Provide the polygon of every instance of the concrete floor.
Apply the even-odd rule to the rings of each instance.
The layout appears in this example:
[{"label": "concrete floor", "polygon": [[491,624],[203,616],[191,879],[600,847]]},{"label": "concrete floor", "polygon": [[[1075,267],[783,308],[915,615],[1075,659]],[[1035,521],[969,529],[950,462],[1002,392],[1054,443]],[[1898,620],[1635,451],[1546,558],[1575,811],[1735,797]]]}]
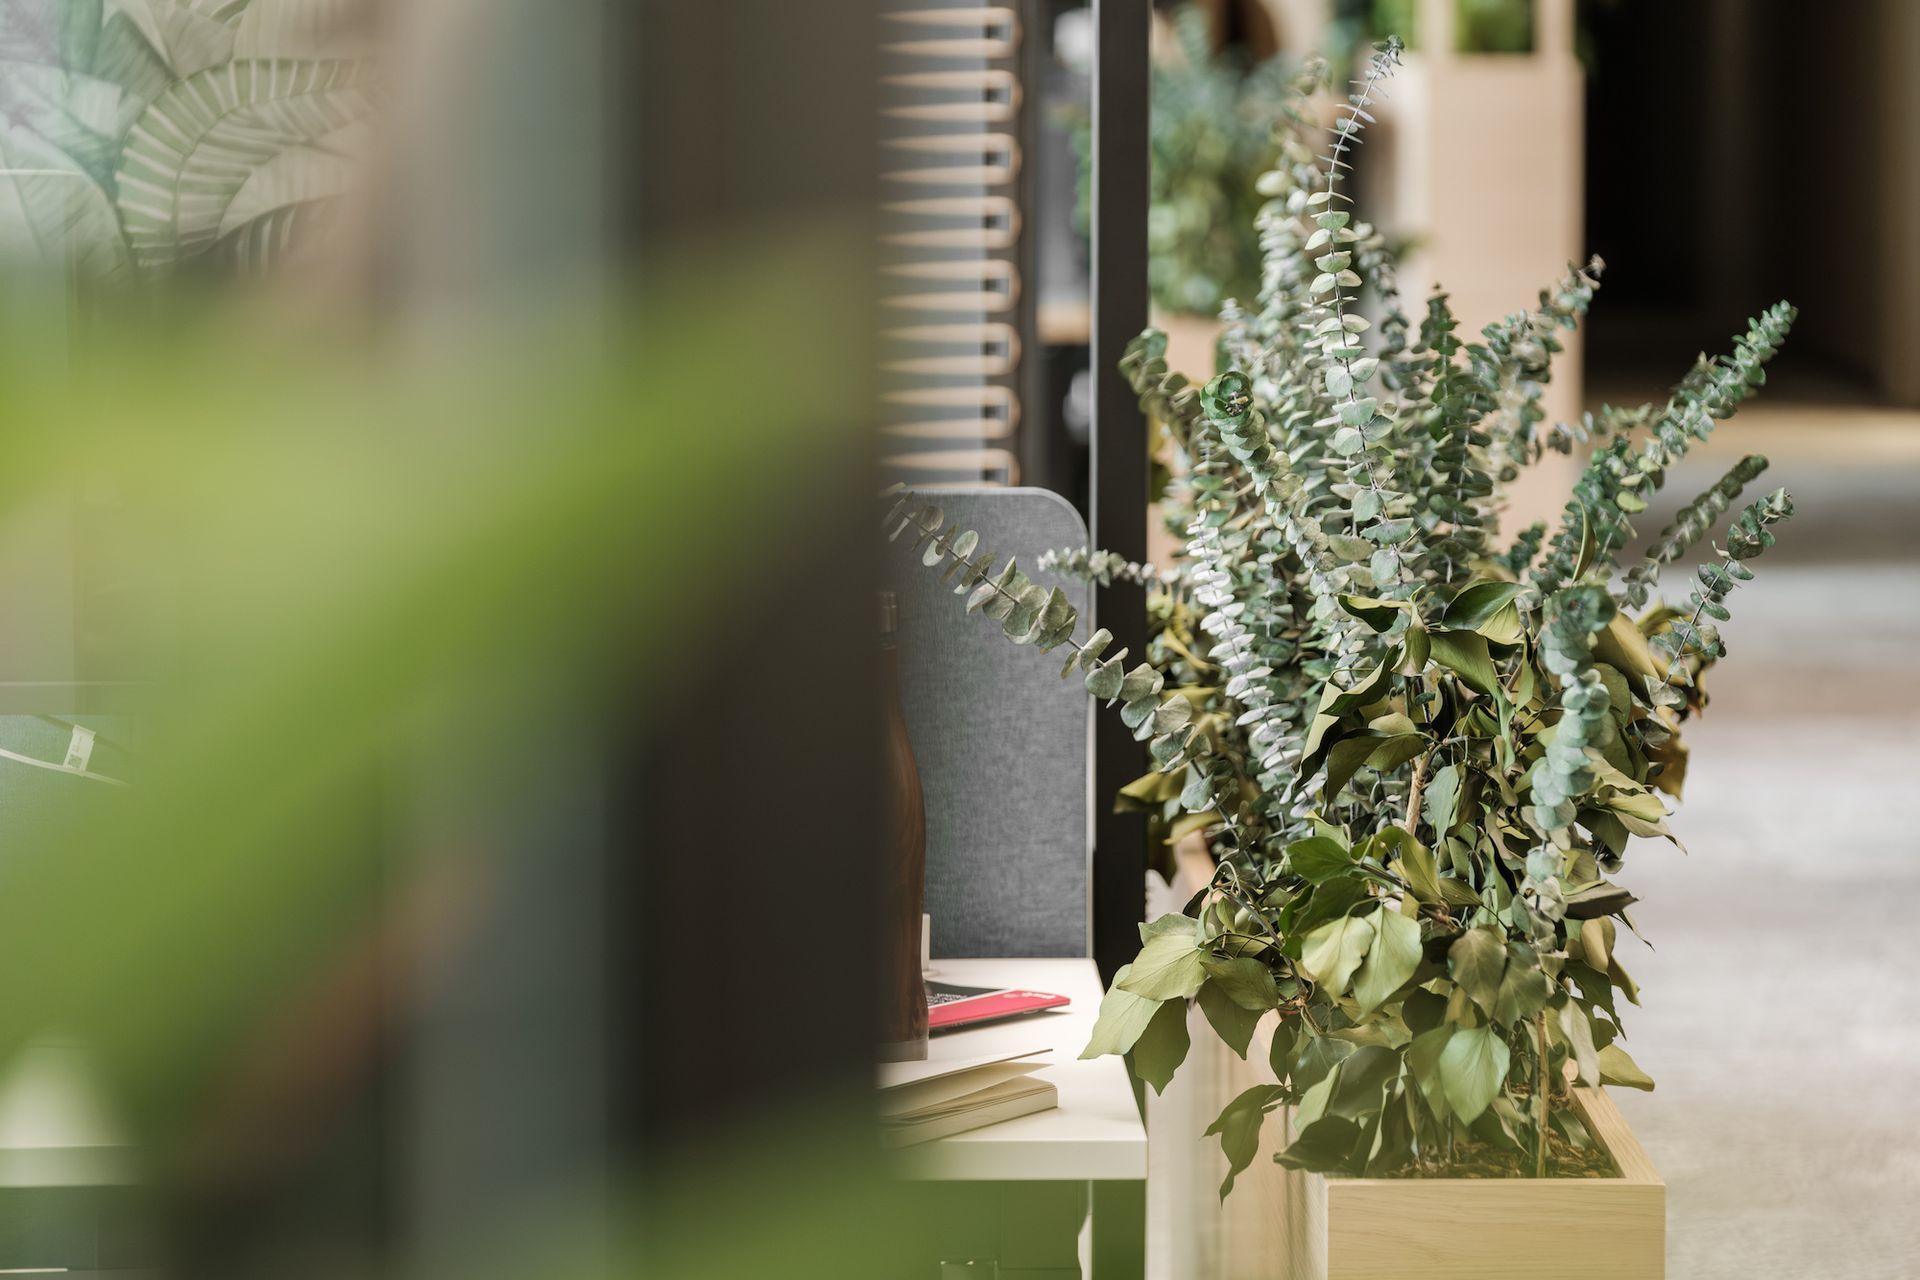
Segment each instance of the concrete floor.
[{"label": "concrete floor", "polygon": [[1693,751],[1685,802],[1672,821],[1689,854],[1642,842],[1619,878],[1643,898],[1633,917],[1653,947],[1623,953],[1647,1004],[1626,1014],[1630,1051],[1659,1084],[1651,1095],[1618,1091],[1620,1106],[1669,1182],[1669,1275],[1675,1279],[1892,1280],[1920,1275],[1920,1100],[1912,1081],[1920,1056],[1920,821],[1920,664],[1920,415],[1758,404],[1668,484],[1682,498],[1711,480],[1740,451],[1768,452],[1774,465],[1765,483],[1787,485],[1799,512],[1749,584],[1731,598],[1727,661],[1707,682],[1713,704],[1687,735]]}]

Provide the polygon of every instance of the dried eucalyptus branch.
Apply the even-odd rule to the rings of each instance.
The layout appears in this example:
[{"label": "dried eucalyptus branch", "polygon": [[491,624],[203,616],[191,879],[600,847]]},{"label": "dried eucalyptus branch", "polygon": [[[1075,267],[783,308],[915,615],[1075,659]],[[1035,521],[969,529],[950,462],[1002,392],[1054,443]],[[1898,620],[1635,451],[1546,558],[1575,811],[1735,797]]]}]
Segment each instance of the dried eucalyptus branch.
[{"label": "dried eucalyptus branch", "polygon": [[1050,550],[1042,553],[1037,563],[1041,571],[1059,573],[1102,586],[1109,586],[1118,581],[1144,586],[1161,580],[1161,573],[1152,564],[1133,562],[1110,551],[1082,547]]}]

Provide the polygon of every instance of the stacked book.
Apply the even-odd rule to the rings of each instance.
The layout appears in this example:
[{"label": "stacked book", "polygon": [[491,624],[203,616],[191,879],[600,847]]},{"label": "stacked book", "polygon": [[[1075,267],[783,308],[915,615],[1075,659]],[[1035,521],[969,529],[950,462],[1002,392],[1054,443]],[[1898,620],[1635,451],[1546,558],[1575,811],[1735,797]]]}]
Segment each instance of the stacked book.
[{"label": "stacked book", "polygon": [[1024,1053],[953,1060],[883,1063],[880,1068],[880,1101],[883,1143],[890,1147],[909,1146],[1056,1107],[1058,1090],[1051,1082],[1033,1077],[1045,1064],[1037,1059],[1044,1049]]}]

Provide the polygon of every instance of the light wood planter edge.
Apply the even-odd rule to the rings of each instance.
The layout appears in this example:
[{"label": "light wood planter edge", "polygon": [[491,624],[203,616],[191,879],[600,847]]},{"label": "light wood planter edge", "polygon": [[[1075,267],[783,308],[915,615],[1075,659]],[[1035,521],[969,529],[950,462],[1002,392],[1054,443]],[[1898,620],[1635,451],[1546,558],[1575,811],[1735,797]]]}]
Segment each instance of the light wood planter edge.
[{"label": "light wood planter edge", "polygon": [[1573,1095],[1586,1125],[1614,1159],[1619,1177],[1570,1179],[1364,1179],[1286,1171],[1282,1201],[1290,1280],[1520,1280],[1551,1273],[1558,1280],[1663,1280],[1666,1186],[1611,1100],[1602,1090],[1576,1088]]}]

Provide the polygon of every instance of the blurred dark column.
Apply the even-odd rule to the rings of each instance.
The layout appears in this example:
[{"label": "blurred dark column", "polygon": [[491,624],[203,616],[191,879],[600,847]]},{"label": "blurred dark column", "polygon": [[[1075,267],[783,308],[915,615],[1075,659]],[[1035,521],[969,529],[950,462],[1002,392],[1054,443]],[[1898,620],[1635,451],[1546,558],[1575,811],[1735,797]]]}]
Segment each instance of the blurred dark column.
[{"label": "blurred dark column", "polygon": [[[853,1081],[870,1091],[874,930],[871,913],[881,813],[875,590],[880,542],[869,433],[834,424],[791,422],[823,443],[805,471],[788,477],[786,511],[741,511],[715,492],[712,518],[756,525],[761,575],[728,591],[716,626],[685,637],[684,662],[673,672],[644,673],[628,707],[628,748],[612,771],[616,859],[609,905],[615,1021],[616,1145],[653,1172],[735,1130]],[[872,0],[729,0],[725,3],[649,0],[610,8],[608,80],[616,97],[610,236],[641,287],[692,253],[717,249],[736,263],[816,232],[844,258],[843,296],[871,293],[879,24]],[[872,337],[868,330],[831,334],[835,378],[847,380],[855,413],[871,403]],[[701,530],[688,529],[686,543],[657,553],[699,555]],[[769,388],[766,413],[783,413],[777,388]],[[744,376],[751,376],[754,350],[739,351]],[[672,322],[648,308],[644,324]]]},{"label": "blurred dark column", "polygon": [[[585,1268],[608,1250],[608,1208],[617,1191],[607,1134],[619,1086],[609,1054],[618,989],[611,971],[610,886],[629,853],[611,815],[626,781],[624,763],[611,764],[623,736],[621,691],[587,688],[556,655],[470,688],[443,722],[423,727],[392,796],[395,838],[413,854],[459,870],[437,890],[449,900],[474,899],[456,951],[409,973],[395,1007],[402,1016],[394,1069],[386,1073],[390,1255],[399,1274],[476,1275],[515,1232],[550,1214]],[[502,0],[483,7],[433,0],[396,11],[394,40],[410,77],[396,113],[401,193],[387,286],[395,313],[427,342],[475,323],[531,331],[543,314],[569,321],[617,311],[617,275],[604,231],[613,68],[604,66],[607,0]],[[481,440],[468,420],[407,423],[448,451],[526,447],[539,440],[570,448],[603,426],[589,415],[567,412],[515,425],[514,440]],[[581,622],[602,627],[614,611]]]},{"label": "blurred dark column", "polygon": [[1023,217],[1015,266],[1022,286],[1014,320],[1023,344],[1016,390],[1025,415],[1018,435],[1022,485],[1065,491],[1073,487],[1062,465],[1063,433],[1056,427],[1057,407],[1048,402],[1048,381],[1037,322],[1038,304],[1042,294],[1041,241],[1038,194],[1046,108],[1042,87],[1051,57],[1045,7],[1039,0],[1019,0],[1014,6],[1021,35],[1013,67],[1022,89],[1014,129],[1022,157],[1013,195]]},{"label": "blurred dark column", "polygon": [[[1729,324],[1752,309],[1753,298],[1745,296],[1757,265],[1760,225],[1748,215],[1766,137],[1751,115],[1758,67],[1755,8],[1748,0],[1707,0],[1706,28],[1711,34],[1702,47],[1702,128],[1707,144],[1697,154],[1703,170],[1701,216],[1695,239],[1704,270],[1704,301],[1707,315]],[[1618,121],[1606,120],[1598,127],[1618,129]]]},{"label": "blurred dark column", "polygon": [[[1147,447],[1144,419],[1118,365],[1124,346],[1145,327],[1148,309],[1146,223],[1149,195],[1148,115],[1150,94],[1148,60],[1149,6],[1146,0],[1094,0],[1096,40],[1092,104],[1093,166],[1091,369],[1092,543],[1134,561],[1146,560]],[[1116,716],[1097,716],[1094,747],[1095,841],[1093,875],[1095,956],[1106,980],[1138,951],[1137,925],[1144,910],[1145,828],[1136,816],[1112,813],[1114,791],[1145,770],[1145,753]],[[1134,662],[1145,659],[1146,623],[1143,588],[1118,582],[1096,593],[1096,622],[1114,635],[1114,652],[1125,646]]]},{"label": "blurred dark column", "polygon": [[[878,6],[875,0],[818,0],[801,6],[774,0],[732,0],[725,4],[690,4],[676,0],[638,0],[629,4],[609,3],[608,71],[617,108],[610,136],[610,236],[624,258],[641,266],[672,253],[677,242],[750,232],[764,241],[823,219],[839,227],[875,226]],[[861,279],[848,285],[866,292],[870,283]]]},{"label": "blurred dark column", "polygon": [[1887,38],[1880,43],[1878,80],[1890,95],[1881,151],[1888,173],[1882,213],[1887,233],[1884,286],[1885,311],[1880,318],[1879,358],[1884,392],[1897,404],[1920,408],[1920,361],[1913,357],[1920,348],[1920,73],[1920,6],[1881,1],[1890,18]]}]

